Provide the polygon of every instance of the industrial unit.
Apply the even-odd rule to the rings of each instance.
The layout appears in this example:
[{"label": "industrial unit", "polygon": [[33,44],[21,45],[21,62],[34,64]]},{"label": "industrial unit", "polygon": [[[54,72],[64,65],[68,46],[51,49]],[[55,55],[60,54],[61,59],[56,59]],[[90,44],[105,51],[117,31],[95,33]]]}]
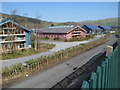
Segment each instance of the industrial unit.
[{"label": "industrial unit", "polygon": [[4,21],[0,23],[0,38],[1,36],[0,43],[0,50],[3,52],[13,50],[17,50],[26,49],[31,47],[30,40],[30,36],[31,30],[17,23],[12,21],[13,20],[6,20],[8,21]]}]

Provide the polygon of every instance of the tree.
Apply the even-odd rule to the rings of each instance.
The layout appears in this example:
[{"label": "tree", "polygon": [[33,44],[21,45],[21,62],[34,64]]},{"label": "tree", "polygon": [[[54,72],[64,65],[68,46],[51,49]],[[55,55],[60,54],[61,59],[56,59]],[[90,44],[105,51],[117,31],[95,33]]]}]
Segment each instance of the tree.
[{"label": "tree", "polygon": [[17,17],[16,19],[16,15],[18,14],[18,10],[14,9],[16,10],[11,10],[11,12],[10,12],[13,17],[12,18],[13,21],[16,21]]},{"label": "tree", "polygon": [[[15,48],[14,47],[13,39],[14,41],[14,37],[13,33],[14,35],[13,23],[12,21],[12,29],[9,29],[9,25],[6,23],[7,28],[8,32],[8,38],[10,39],[10,43],[9,41],[8,45],[10,53],[14,53],[13,52]],[[16,20],[16,16],[18,12],[16,9],[14,10],[13,10],[10,12],[13,17],[12,18],[13,22],[14,21]],[[10,34],[10,32],[11,32],[11,33]],[[11,34],[12,34],[12,35],[11,36]]]},{"label": "tree", "polygon": [[[25,25],[23,26],[27,27],[28,26],[27,23],[28,18],[24,18]],[[23,16],[26,17],[29,15],[26,13],[24,13]]]},{"label": "tree", "polygon": [[38,32],[37,32],[41,26],[41,19],[40,21],[41,16],[37,13],[36,14],[36,18],[38,21],[38,22],[35,27],[35,36],[36,34],[35,43],[35,50],[39,49],[38,48]]},{"label": "tree", "polygon": [[55,24],[51,24],[51,27],[55,26],[53,25]]}]

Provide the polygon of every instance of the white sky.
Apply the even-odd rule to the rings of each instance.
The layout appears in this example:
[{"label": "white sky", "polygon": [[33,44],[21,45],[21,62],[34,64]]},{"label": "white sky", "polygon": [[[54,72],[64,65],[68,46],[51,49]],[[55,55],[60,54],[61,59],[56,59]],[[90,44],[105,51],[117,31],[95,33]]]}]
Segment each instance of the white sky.
[{"label": "white sky", "polygon": [[5,2],[119,2],[119,0],[0,0],[0,1]]}]

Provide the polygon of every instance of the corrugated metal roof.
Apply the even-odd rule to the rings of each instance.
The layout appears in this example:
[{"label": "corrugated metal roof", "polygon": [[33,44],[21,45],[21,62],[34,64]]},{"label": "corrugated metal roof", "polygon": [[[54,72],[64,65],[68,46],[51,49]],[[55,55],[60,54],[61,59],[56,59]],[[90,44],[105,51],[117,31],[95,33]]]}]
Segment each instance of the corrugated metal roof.
[{"label": "corrugated metal roof", "polygon": [[9,22],[12,22],[17,25],[25,29],[30,32],[31,32],[33,31],[29,29],[15,22],[11,20],[6,20],[8,21],[1,22],[0,25],[1,27],[4,23],[5,24]]},{"label": "corrugated metal roof", "polygon": [[83,25],[85,26],[92,30],[99,30],[100,28],[94,25]]},{"label": "corrugated metal roof", "polygon": [[67,33],[74,29],[78,27],[79,28],[83,31],[86,32],[84,29],[79,26],[72,26],[68,27],[57,27],[53,28],[55,27],[50,28],[46,27],[48,28],[44,28],[37,30],[39,33]]},{"label": "corrugated metal roof", "polygon": [[38,32],[41,33],[67,33],[71,30],[72,30],[73,27],[64,27],[62,28],[47,28],[39,29]]},{"label": "corrugated metal roof", "polygon": [[105,29],[113,29],[111,27],[103,25],[99,25],[98,27]]}]

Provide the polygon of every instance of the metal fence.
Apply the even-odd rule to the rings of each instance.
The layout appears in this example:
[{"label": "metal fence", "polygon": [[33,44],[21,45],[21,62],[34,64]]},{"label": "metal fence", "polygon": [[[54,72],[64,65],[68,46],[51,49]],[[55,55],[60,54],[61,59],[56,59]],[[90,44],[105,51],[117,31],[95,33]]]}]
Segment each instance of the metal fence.
[{"label": "metal fence", "polygon": [[103,88],[101,89],[110,88],[120,88],[120,44],[118,44],[118,45],[115,49],[108,57],[109,58],[106,58],[103,62],[102,60],[102,64],[98,66],[96,72],[92,72],[89,80],[87,81],[83,81],[81,88],[82,89],[83,89],[87,88],[92,90],[94,88]]}]

